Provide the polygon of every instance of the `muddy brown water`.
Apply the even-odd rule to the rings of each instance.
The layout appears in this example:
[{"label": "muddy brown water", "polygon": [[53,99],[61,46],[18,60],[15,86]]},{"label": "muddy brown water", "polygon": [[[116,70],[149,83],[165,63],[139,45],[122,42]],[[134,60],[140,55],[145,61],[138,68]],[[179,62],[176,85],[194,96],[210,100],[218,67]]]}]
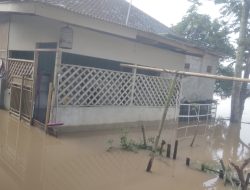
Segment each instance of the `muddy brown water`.
[{"label": "muddy brown water", "polygon": [[[249,147],[250,139],[245,137],[242,141],[241,134],[242,130],[247,131],[247,125],[243,126],[219,127],[204,127],[199,130],[199,134],[192,149],[190,145],[193,136],[194,128],[184,129],[169,128],[163,131],[163,135],[167,142],[172,144],[177,137],[179,140],[179,148],[176,162],[175,160],[157,157],[152,168],[153,173],[146,173],[145,170],[149,157],[149,152],[145,151],[141,151],[137,153],[122,151],[118,149],[114,149],[110,152],[105,151],[109,145],[106,142],[112,138],[114,147],[119,147],[121,131],[105,131],[89,132],[74,134],[63,134],[56,138],[46,135],[40,129],[28,126],[24,123],[13,118],[5,111],[0,111],[0,190],[95,190],[150,190],[155,189],[159,190],[163,189],[180,190],[195,190],[230,189],[230,186],[224,187],[223,181],[218,179],[217,175],[204,173],[192,168],[198,167],[199,163],[215,161],[222,158],[226,161],[230,158],[236,162],[250,156]],[[141,139],[141,134],[140,129],[129,132],[127,137],[135,140]],[[146,129],[147,137],[153,137],[156,131],[155,129]],[[191,169],[185,166],[185,157],[191,157]]]}]

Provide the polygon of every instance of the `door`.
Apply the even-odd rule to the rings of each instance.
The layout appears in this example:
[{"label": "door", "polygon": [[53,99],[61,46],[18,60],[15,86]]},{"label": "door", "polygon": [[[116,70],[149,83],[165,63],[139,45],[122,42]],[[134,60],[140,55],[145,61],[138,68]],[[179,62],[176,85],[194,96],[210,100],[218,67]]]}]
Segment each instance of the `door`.
[{"label": "door", "polygon": [[49,51],[43,50],[45,51],[39,51],[37,60],[38,60],[37,76],[36,85],[34,113],[34,119],[39,122],[43,124],[45,124],[46,116],[47,105],[49,89],[49,82],[53,82],[54,76],[54,71],[56,59],[56,51]]}]

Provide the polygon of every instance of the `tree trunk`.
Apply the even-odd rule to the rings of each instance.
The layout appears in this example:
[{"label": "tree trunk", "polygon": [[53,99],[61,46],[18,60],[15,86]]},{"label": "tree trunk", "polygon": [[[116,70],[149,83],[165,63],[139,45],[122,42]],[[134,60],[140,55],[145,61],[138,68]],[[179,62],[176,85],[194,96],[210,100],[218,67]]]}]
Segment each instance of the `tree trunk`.
[{"label": "tree trunk", "polygon": [[[241,118],[244,110],[244,108],[245,100],[249,97],[248,92],[248,88],[247,90],[248,83],[246,82],[245,81],[242,85],[242,86],[240,94],[240,109],[241,113],[240,111],[241,116]],[[244,78],[249,78],[250,70],[250,57],[248,57],[244,71]]]},{"label": "tree trunk", "polygon": [[[241,78],[243,62],[244,62],[244,56],[246,47],[247,31],[247,27],[249,15],[249,5],[247,1],[248,0],[244,0],[243,4],[242,5],[242,11],[240,25],[240,31],[239,35],[237,52],[236,57],[235,77],[239,77]],[[231,109],[231,114],[230,121],[233,123],[239,123],[241,122],[242,110],[244,108],[244,104],[241,100],[241,95],[242,83],[240,82],[234,81],[233,86],[232,92]],[[243,106],[240,105],[243,103]]]}]

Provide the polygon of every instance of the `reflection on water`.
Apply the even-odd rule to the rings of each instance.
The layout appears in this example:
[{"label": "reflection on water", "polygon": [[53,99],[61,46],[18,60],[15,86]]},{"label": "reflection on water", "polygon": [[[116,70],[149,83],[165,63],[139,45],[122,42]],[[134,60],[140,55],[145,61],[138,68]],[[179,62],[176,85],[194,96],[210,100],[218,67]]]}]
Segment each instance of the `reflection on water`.
[{"label": "reflection on water", "polygon": [[[155,161],[152,174],[145,173],[145,167],[148,160],[148,153],[143,151],[139,153],[134,153],[115,150],[110,153],[105,151],[108,139],[114,139],[115,146],[119,146],[120,132],[94,132],[64,135],[57,139],[46,135],[39,129],[27,126],[10,117],[7,112],[0,111],[0,189],[7,190],[67,190],[71,189],[76,190],[95,190],[99,189],[108,190],[168,189],[178,190],[181,189],[226,189],[221,181],[216,176],[199,172],[185,167],[185,158],[190,157],[191,161],[204,162],[223,158],[226,162],[229,158],[236,161],[250,156],[249,147],[248,145],[250,141],[241,138],[242,130],[241,126],[232,126],[214,127],[205,125],[200,127],[197,133],[198,135],[192,149],[190,146],[191,141],[196,131],[196,127],[182,128],[173,128],[165,130],[163,134],[168,143],[173,143],[177,137],[179,140],[178,158],[176,162],[169,159],[159,158]],[[129,138],[137,139],[141,139],[141,134],[139,129],[129,133]],[[148,137],[155,135],[155,130],[151,129],[146,131]]]}]

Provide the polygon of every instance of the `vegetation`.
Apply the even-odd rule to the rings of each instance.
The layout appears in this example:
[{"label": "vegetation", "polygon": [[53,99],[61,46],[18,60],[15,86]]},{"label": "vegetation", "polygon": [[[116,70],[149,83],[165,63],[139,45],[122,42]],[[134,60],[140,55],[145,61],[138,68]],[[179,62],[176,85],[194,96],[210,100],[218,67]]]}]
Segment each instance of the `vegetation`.
[{"label": "vegetation", "polygon": [[[215,88],[215,93],[220,96],[223,97],[230,97],[232,95],[232,91],[233,81],[217,80],[216,79]],[[224,66],[224,65],[220,63],[217,69],[217,74],[219,75],[223,75],[233,77],[234,75],[234,69],[232,65],[233,64],[227,65],[229,66]]]},{"label": "vegetation", "polygon": [[[250,15],[249,17],[250,7],[250,0],[214,0],[215,3],[222,6],[221,10],[222,18],[213,20],[207,15],[202,15],[197,13],[198,7],[202,4],[202,0],[188,0],[193,3],[189,9],[186,16],[184,16],[182,21],[173,27],[174,30],[185,37],[186,39],[191,40],[202,47],[211,48],[225,54],[224,58],[229,58],[234,59],[235,67],[234,76],[241,78],[244,73],[244,78],[249,78],[250,70],[250,54],[249,25]],[[216,92],[223,96],[229,96],[232,92],[231,113],[230,121],[234,123],[240,123],[244,107],[245,100],[250,96],[250,94],[247,88],[247,83],[233,82],[232,90],[231,89],[231,83],[227,82],[217,81],[216,86]],[[218,70],[218,74],[228,75],[232,75],[232,64],[227,68],[219,66]],[[233,33],[239,35],[236,46],[236,50],[235,51],[230,42],[230,34]]]},{"label": "vegetation", "polygon": [[234,49],[229,40],[229,29],[224,25],[225,24],[218,21],[220,20],[213,20],[207,15],[200,14],[196,12],[188,12],[188,14],[187,15],[183,17],[182,21],[175,26],[173,26],[173,30],[179,34],[183,36],[188,40],[191,41],[197,45],[214,51],[218,51],[226,57],[232,57],[234,54]]},{"label": "vegetation", "polygon": [[[248,41],[249,33],[248,27],[249,23],[250,0],[214,0],[218,4],[223,4],[222,13],[224,15],[233,17],[233,21],[226,23],[232,27],[234,32],[238,33],[239,36],[237,42],[236,60],[235,69],[235,77],[241,77],[244,71],[244,78],[249,78],[250,69],[249,53],[247,50],[249,51],[249,39]],[[242,114],[244,109],[244,105],[245,101],[248,96],[247,91],[247,83],[243,84],[239,82],[234,82],[233,85],[232,92],[231,111],[230,122],[237,123],[241,122]]]}]

